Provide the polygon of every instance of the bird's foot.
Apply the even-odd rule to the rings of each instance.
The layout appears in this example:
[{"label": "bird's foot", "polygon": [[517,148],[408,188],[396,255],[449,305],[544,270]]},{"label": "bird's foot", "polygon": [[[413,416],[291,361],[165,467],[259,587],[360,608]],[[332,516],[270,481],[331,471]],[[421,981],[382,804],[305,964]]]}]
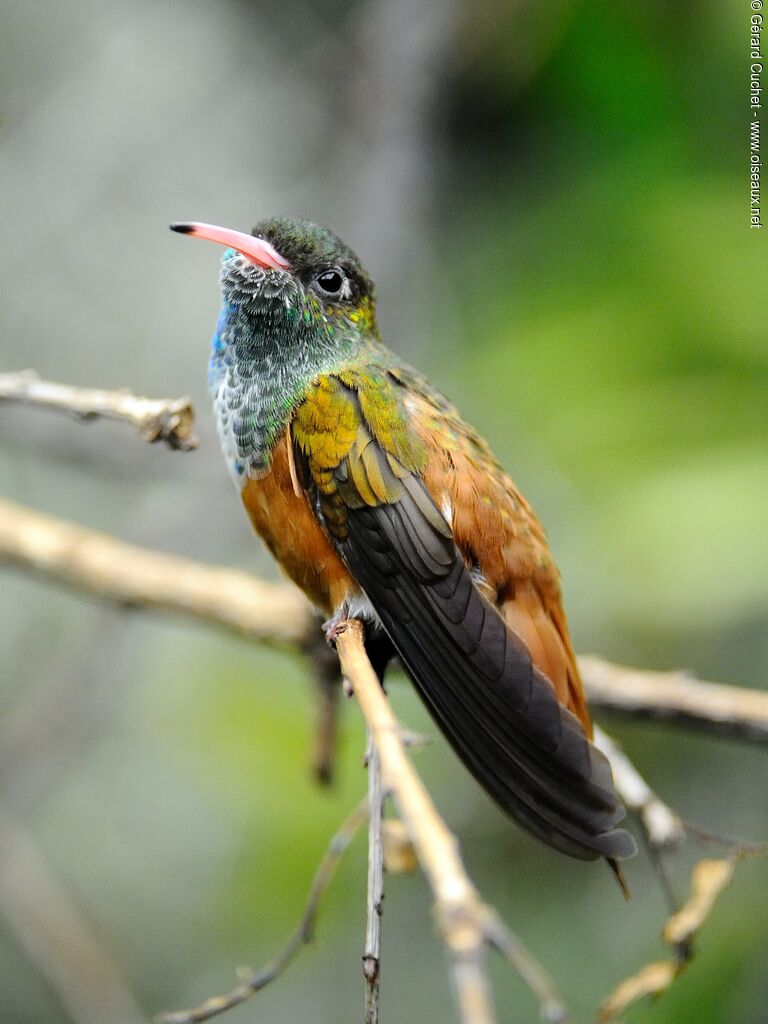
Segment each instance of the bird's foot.
[{"label": "bird's foot", "polygon": [[336,641],[342,626],[346,620],[347,616],[344,610],[340,609],[330,618],[322,623],[322,627],[326,641],[330,646],[335,647]]}]

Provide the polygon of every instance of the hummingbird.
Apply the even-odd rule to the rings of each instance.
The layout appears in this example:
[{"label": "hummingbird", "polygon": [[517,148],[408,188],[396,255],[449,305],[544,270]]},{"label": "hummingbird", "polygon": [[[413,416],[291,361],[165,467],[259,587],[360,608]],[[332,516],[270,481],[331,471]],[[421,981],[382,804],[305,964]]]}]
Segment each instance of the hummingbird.
[{"label": "hummingbird", "polygon": [[364,623],[366,650],[382,681],[387,664],[397,656],[435,722],[467,769],[506,814],[544,843],[583,861],[605,858],[624,889],[619,861],[637,852],[633,837],[617,825],[625,815],[607,759],[592,742],[592,725],[562,603],[559,575],[542,528],[532,509],[483,440],[451,402],[382,342],[377,322],[374,284],[355,253],[329,229],[290,216],[264,219],[248,233],[197,222],[171,224],[171,230],[224,245],[220,274],[222,304],[212,342],[208,379],[223,454],[250,521],[282,569],[321,613],[329,640],[342,621],[355,617]]}]

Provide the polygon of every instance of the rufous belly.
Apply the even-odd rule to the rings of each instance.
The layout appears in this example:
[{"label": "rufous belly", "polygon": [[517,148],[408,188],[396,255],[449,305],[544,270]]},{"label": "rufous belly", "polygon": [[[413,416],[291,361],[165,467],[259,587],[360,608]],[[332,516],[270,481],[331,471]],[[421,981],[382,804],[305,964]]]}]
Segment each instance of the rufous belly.
[{"label": "rufous belly", "polygon": [[290,467],[286,442],[284,437],[276,445],[268,474],[259,479],[249,479],[240,494],[252,524],[286,574],[322,612],[329,616],[345,602],[359,594],[360,590],[319,524],[304,492],[296,493]]}]

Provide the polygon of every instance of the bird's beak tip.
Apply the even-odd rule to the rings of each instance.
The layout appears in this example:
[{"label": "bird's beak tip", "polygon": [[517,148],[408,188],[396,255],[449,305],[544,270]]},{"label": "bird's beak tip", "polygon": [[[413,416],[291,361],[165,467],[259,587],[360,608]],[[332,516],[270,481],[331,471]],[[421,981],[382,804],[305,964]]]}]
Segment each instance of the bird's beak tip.
[{"label": "bird's beak tip", "polygon": [[250,234],[201,222],[173,222],[168,226],[175,232],[211,241],[235,249],[256,265],[265,268],[284,272],[290,270],[290,263],[266,240]]}]

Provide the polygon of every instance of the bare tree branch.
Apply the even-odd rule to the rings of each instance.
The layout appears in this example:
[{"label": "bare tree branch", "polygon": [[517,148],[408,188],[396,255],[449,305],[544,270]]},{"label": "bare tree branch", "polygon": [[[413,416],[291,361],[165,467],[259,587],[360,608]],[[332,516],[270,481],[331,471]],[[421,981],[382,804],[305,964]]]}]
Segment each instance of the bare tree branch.
[{"label": "bare tree branch", "polygon": [[[675,912],[678,907],[666,861],[664,855],[678,849],[687,836],[683,820],[664,803],[643,778],[616,741],[598,726],[594,727],[594,743],[609,759],[616,788],[627,810],[637,815],[641,825],[651,861],[671,912]],[[690,951],[680,949],[681,957],[687,956]]]},{"label": "bare tree branch", "polygon": [[662,932],[663,941],[673,947],[674,956],[668,959],[651,962],[623,981],[602,1001],[598,1015],[598,1023],[603,1024],[613,1021],[631,1005],[643,998],[656,998],[668,989],[690,961],[693,939],[706,921],[718,895],[730,882],[739,854],[723,859],[703,859],[696,863],[691,876],[691,891],[688,901],[668,919]]},{"label": "bare tree branch", "polygon": [[[466,872],[460,856],[457,841],[438,813],[424,785],[410,763],[403,743],[401,730],[365,652],[361,623],[349,620],[338,629],[336,642],[343,672],[359,704],[381,763],[382,786],[391,794],[433,894],[436,924],[450,955],[452,979],[462,1024],[494,1024],[495,1016],[485,962],[487,942],[502,946],[495,929],[501,927],[495,912],[484,904]],[[562,1009],[562,1001],[554,995],[550,1002]],[[539,976],[546,979],[545,971],[537,965]],[[536,963],[528,952],[528,962]],[[509,958],[517,966],[517,957]]]},{"label": "bare tree branch", "polygon": [[283,947],[260,971],[247,974],[239,985],[224,995],[212,997],[194,1009],[167,1012],[160,1016],[164,1024],[200,1024],[244,1002],[277,978],[291,961],[299,948],[312,940],[320,903],[332,880],[341,858],[368,814],[368,799],[356,806],[332,838],[311,885],[305,909],[300,922]]},{"label": "bare tree branch", "polygon": [[425,787],[411,766],[400,736],[400,729],[365,653],[361,623],[349,620],[340,626],[337,633],[337,647],[343,672],[359,704],[380,760],[384,786],[391,794],[403,823],[413,843],[419,862],[432,890],[438,929],[451,955],[453,980],[462,1024],[493,1024],[495,1018],[485,966],[485,938],[481,922],[482,906],[479,896],[466,873],[458,852],[457,842],[438,814]]},{"label": "bare tree branch", "polygon": [[493,908],[488,907],[484,926],[487,941],[517,972],[536,998],[539,1004],[541,1019],[549,1024],[569,1024],[570,1015],[551,978],[542,965],[528,950],[520,939],[502,920]]},{"label": "bare tree branch", "polygon": [[683,671],[663,672],[633,669],[613,664],[593,656],[580,656],[579,662],[591,707],[628,715],[689,725],[713,733],[761,743],[768,741],[768,692],[717,683],[699,681]]},{"label": "bare tree branch", "polygon": [[315,620],[308,605],[295,588],[261,581],[237,570],[219,568],[143,549],[96,532],[0,500],[0,563],[14,564],[116,604],[184,614],[259,641],[294,647],[303,643]]},{"label": "bare tree branch", "polygon": [[320,785],[326,786],[331,784],[333,780],[337,741],[341,691],[340,669],[336,652],[327,644],[321,631],[310,627],[315,624],[310,623],[309,637],[305,642],[305,649],[311,660],[315,694],[315,721],[314,740],[311,758],[311,768],[313,776]]},{"label": "bare tree branch", "polygon": [[136,396],[125,390],[115,391],[77,387],[40,380],[33,370],[0,375],[0,399],[65,412],[84,420],[103,418],[126,421],[137,427],[143,438],[150,442],[164,442],[172,449],[186,451],[196,448],[199,443],[193,432],[194,414],[190,399],[152,399]]},{"label": "bare tree branch", "polygon": [[23,824],[6,808],[0,806],[0,913],[7,919],[30,959],[48,980],[76,1024],[141,1024],[146,1018],[126,981],[87,920],[70,899],[53,873],[37,843]]}]

